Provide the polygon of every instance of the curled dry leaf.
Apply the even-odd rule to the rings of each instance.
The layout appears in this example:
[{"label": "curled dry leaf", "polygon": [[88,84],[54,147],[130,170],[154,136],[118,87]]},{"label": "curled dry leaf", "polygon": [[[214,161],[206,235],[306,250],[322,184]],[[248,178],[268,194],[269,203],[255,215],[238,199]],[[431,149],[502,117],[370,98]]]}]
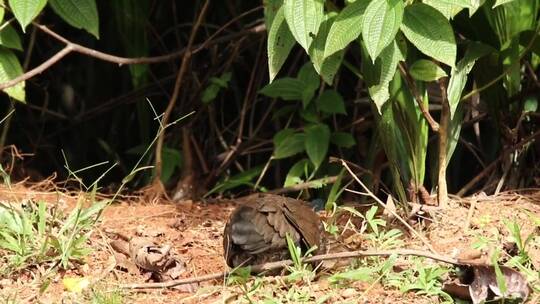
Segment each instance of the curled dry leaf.
[{"label": "curled dry leaf", "polygon": [[170,246],[167,245],[163,246],[159,246],[149,239],[143,238],[132,238],[129,243],[129,253],[131,258],[135,263],[138,266],[143,269],[148,271],[160,273],[169,267],[173,260],[170,255]]},{"label": "curled dry leaf", "polygon": [[458,282],[453,282],[445,283],[443,287],[444,291],[456,297],[466,299],[472,300],[473,304],[482,303],[488,300],[507,298],[519,298],[524,301],[528,298],[530,291],[526,278],[519,272],[508,267],[500,266],[500,268],[506,284],[506,291],[503,293],[499,287],[497,281],[497,277],[494,265],[483,264],[479,265],[466,265],[464,264],[459,267],[463,270]]}]

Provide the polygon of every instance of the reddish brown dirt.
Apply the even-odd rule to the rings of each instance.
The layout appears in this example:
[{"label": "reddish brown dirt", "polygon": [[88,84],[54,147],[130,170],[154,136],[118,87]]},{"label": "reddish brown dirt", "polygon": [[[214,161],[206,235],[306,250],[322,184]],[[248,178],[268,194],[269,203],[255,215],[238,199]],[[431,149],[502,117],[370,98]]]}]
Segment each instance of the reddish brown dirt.
[{"label": "reddish brown dirt", "polygon": [[[170,244],[174,253],[186,263],[187,268],[182,277],[193,277],[220,272],[226,269],[222,255],[222,233],[225,222],[235,204],[229,203],[196,203],[186,202],[179,205],[165,204],[151,205],[144,202],[124,202],[107,207],[101,222],[91,238],[91,247],[95,249],[81,267],[54,276],[51,284],[42,295],[37,295],[38,287],[27,274],[25,278],[10,278],[0,281],[0,299],[16,298],[21,302],[59,303],[63,299],[66,303],[81,302],[64,290],[61,276],[102,277],[95,287],[101,290],[115,290],[120,283],[145,283],[145,277],[139,273],[129,273],[115,269],[111,271],[106,269],[114,262],[109,244],[111,231],[133,237],[138,231],[151,235],[158,244]],[[523,236],[533,233],[532,224],[525,210],[540,217],[540,192],[533,192],[526,195],[506,194],[493,197],[481,197],[453,200],[449,209],[434,212],[435,222],[424,233],[433,247],[442,254],[451,255],[468,250],[477,236],[508,236],[503,221],[515,219],[521,226]],[[325,279],[319,279],[309,286],[297,285],[298,289],[311,296],[312,302],[326,295],[331,295],[329,303],[437,303],[437,299],[410,293],[406,294],[376,285],[353,284],[346,288],[331,287]],[[122,291],[123,303],[243,303],[240,289],[236,287],[224,287],[222,279],[202,283],[193,293],[182,290],[149,289],[136,291]],[[76,203],[75,197],[48,192],[40,192],[20,186],[10,189],[0,189],[0,198],[11,201],[32,198],[58,204],[65,204],[68,208]],[[279,277],[264,279],[271,283],[261,289],[268,294],[286,293],[287,287]],[[529,252],[535,264],[540,267],[540,247],[537,243]],[[407,236],[406,247],[426,248],[415,237]],[[280,290],[269,290],[276,287]]]}]

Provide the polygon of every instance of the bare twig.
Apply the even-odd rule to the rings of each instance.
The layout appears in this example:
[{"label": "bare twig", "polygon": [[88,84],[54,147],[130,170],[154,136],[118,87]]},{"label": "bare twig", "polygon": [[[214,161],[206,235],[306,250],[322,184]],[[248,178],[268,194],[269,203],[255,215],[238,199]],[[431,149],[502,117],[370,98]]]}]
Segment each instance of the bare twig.
[{"label": "bare twig", "polygon": [[[409,249],[398,249],[394,250],[387,250],[379,251],[373,250],[359,251],[343,252],[319,255],[303,259],[304,264],[329,260],[351,258],[377,256],[390,256],[394,255],[403,256],[416,256],[428,258],[437,261],[454,265],[462,265],[458,260],[445,256],[424,251]],[[129,284],[120,285],[120,288],[125,289],[136,289],[159,288],[168,288],[180,285],[196,283],[212,280],[225,278],[233,273],[232,271],[225,271],[223,272],[197,277],[157,283]],[[251,266],[251,273],[260,273],[284,268],[293,264],[291,260],[280,261]]]}]

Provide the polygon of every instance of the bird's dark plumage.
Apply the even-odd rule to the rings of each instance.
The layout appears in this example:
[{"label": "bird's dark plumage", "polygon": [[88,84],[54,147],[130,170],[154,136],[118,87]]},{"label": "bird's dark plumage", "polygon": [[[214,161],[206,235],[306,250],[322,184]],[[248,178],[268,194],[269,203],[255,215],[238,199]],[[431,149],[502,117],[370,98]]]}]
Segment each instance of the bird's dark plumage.
[{"label": "bird's dark plumage", "polygon": [[226,225],[224,233],[224,253],[227,264],[232,267],[257,264],[289,258],[286,240],[287,232],[294,242],[303,248],[303,252],[314,246],[321,248],[322,223],[320,219],[308,203],[283,196],[267,194],[259,194],[248,198],[246,203],[239,206],[232,213]]}]

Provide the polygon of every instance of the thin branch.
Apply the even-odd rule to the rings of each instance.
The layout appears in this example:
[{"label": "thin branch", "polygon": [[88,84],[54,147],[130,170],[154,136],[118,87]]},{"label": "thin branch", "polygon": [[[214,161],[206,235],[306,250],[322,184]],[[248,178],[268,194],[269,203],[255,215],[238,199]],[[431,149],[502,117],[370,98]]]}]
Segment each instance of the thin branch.
[{"label": "thin branch", "polygon": [[[192,55],[191,51],[189,51],[184,54],[177,76],[172,94],[162,119],[163,124],[167,125],[170,116],[178,98],[185,73]],[[154,182],[160,182],[162,167],[162,156],[161,154],[164,141],[164,132],[159,135],[156,145],[155,162],[155,171]],[[196,34],[203,20],[209,5],[209,0],[206,0],[192,29],[186,49],[191,50],[193,45]]]},{"label": "thin branch", "polygon": [[[0,90],[11,87],[20,82],[25,81],[43,72],[71,52],[76,52],[98,59],[109,62],[118,64],[119,66],[126,65],[159,63],[173,60],[182,56],[190,49],[187,47],[172,53],[153,57],[140,57],[132,58],[113,55],[95,50],[70,41],[62,36],[53,31],[44,25],[33,23],[40,30],[66,45],[62,50],[35,68],[13,79],[0,84]],[[264,24],[253,27],[243,32],[235,33],[211,41],[207,40],[200,45],[192,46],[191,50],[191,54],[197,53],[204,48],[202,46],[208,47],[215,44],[220,43],[248,34],[258,33],[265,30]]]},{"label": "thin branch", "polygon": [[[318,255],[308,258],[302,259],[302,263],[308,263],[319,262],[329,260],[364,257],[379,256],[386,257],[394,255],[403,256],[415,256],[428,258],[437,261],[454,265],[463,265],[458,260],[445,256],[424,251],[409,249],[398,249],[394,250],[386,250],[380,251],[372,250],[343,252]],[[137,289],[160,288],[169,288],[181,285],[196,283],[212,280],[225,278],[233,274],[233,271],[225,271],[220,273],[211,274],[193,278],[181,279],[172,281],[155,283],[131,284],[122,284],[119,288],[126,289]],[[251,266],[251,273],[260,273],[284,268],[293,264],[292,260],[284,260],[282,261],[272,262]]]},{"label": "thin branch", "polygon": [[427,121],[431,128],[435,132],[439,130],[439,125],[433,118],[430,114],[428,109],[423,105],[423,99],[420,95],[417,88],[414,80],[411,76],[407,69],[406,65],[404,63],[400,62],[398,66],[401,73],[408,85],[415,99],[420,110]]}]

